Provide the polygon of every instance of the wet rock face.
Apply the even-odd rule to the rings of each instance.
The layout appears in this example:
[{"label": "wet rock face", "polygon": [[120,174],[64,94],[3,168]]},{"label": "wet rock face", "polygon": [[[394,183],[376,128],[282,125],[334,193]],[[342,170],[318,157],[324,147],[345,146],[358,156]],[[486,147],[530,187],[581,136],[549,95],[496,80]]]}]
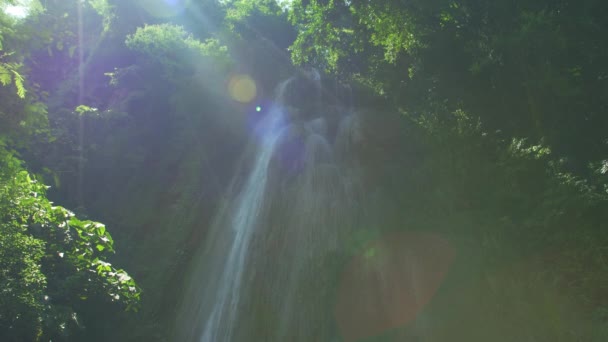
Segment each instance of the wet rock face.
[{"label": "wet rock face", "polygon": [[282,103],[289,111],[293,115],[303,120],[308,120],[320,117],[330,119],[343,110],[351,111],[353,101],[351,88],[334,80],[322,79],[319,73],[315,69],[302,71],[292,79],[286,87],[282,95]]},{"label": "wet rock face", "polygon": [[321,100],[321,85],[319,81],[310,78],[305,75],[299,75],[291,82],[286,87],[282,99],[283,104],[294,112],[301,118],[308,118],[317,115]]}]

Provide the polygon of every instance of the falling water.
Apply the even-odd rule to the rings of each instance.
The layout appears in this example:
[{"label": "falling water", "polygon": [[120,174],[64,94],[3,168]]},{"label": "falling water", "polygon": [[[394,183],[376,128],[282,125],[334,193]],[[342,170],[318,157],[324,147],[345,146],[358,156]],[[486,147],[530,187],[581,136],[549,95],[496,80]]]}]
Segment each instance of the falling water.
[{"label": "falling water", "polygon": [[[220,285],[211,314],[206,323],[201,341],[210,342],[220,340],[220,329],[222,320],[234,321],[240,298],[240,290],[244,268],[245,260],[251,239],[252,232],[264,201],[264,194],[268,177],[268,166],[279,135],[278,124],[281,118],[279,110],[275,108],[261,125],[265,134],[262,139],[262,143],[259,149],[258,158],[239,198],[229,226],[233,231],[234,237],[230,247],[229,247],[224,269],[221,276]],[[222,340],[231,340],[231,329],[227,329],[222,336]]]},{"label": "falling water", "polygon": [[187,341],[216,342],[249,340],[292,341],[328,340],[332,334],[330,308],[326,305],[331,286],[331,256],[340,252],[341,236],[353,228],[360,218],[358,200],[356,168],[344,165],[355,165],[348,156],[348,145],[356,141],[356,118],[348,113],[336,111],[332,113],[305,113],[321,107],[301,106],[291,101],[301,89],[293,78],[278,86],[274,108],[259,122],[253,134],[251,151],[246,154],[242,172],[237,175],[226,200],[207,236],[206,244],[195,259],[178,317],[176,339]]}]

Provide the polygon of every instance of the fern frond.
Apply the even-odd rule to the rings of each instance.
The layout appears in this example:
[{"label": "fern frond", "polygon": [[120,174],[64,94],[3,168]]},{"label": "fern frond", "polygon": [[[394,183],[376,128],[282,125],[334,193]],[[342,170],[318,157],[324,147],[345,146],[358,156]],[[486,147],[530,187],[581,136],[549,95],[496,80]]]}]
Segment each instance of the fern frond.
[{"label": "fern frond", "polygon": [[8,68],[2,63],[0,63],[0,83],[4,86],[10,85],[12,81],[11,73],[10,72]]},{"label": "fern frond", "polygon": [[17,71],[13,70],[15,85],[17,90],[17,94],[20,98],[24,98],[26,94],[26,90],[24,84],[24,80],[23,78]]},{"label": "fern frond", "polygon": [[0,63],[0,83],[4,86],[11,85],[14,80],[17,95],[21,98],[24,98],[26,94],[26,89],[24,83],[24,79],[22,75],[17,71],[21,65],[13,63]]}]

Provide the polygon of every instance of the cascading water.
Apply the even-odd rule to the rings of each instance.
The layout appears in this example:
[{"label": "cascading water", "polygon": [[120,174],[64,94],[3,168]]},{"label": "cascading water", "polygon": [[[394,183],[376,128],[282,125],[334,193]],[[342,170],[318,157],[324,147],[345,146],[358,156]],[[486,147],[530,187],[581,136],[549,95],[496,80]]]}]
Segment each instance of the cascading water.
[{"label": "cascading water", "polygon": [[[321,111],[319,103],[307,104],[297,97],[297,83],[291,79],[279,85],[274,107],[257,125],[252,138],[254,147],[246,157],[243,170],[236,178],[226,200],[207,236],[206,242],[195,259],[178,317],[176,339],[182,341],[220,342],[253,340],[276,341],[298,341],[331,340],[335,334],[328,302],[335,273],[331,272],[333,256],[342,253],[340,243],[344,235],[362,221],[355,164],[348,154],[349,145],[358,138],[356,118],[335,106],[322,113],[309,113],[305,111]],[[311,80],[318,82],[318,75]]]},{"label": "cascading water", "polygon": [[211,314],[206,323],[201,341],[208,342],[231,339],[231,329],[224,330],[222,336],[220,331],[222,320],[229,322],[234,321],[240,298],[240,290],[246,257],[251,239],[252,232],[264,201],[264,194],[268,177],[268,165],[278,138],[278,123],[281,117],[276,109],[263,123],[263,127],[266,134],[263,138],[259,151],[258,158],[240,196],[237,200],[237,204],[230,225],[234,233],[234,237],[228,252],[215,301]]}]

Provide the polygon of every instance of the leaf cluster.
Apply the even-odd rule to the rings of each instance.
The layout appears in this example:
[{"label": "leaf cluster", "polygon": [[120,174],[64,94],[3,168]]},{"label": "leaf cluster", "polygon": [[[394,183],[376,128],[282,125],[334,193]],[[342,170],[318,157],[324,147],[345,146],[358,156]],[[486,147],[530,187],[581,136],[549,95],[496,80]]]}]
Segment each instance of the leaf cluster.
[{"label": "leaf cluster", "polygon": [[180,26],[169,24],[161,24],[157,25],[148,25],[138,28],[134,34],[127,36],[125,43],[128,48],[139,53],[157,64],[159,69],[157,72],[164,72],[169,79],[173,79],[178,75],[188,74],[197,69],[197,66],[204,65],[206,61],[212,60],[216,67],[221,65],[228,66],[229,62],[228,52],[226,47],[221,45],[218,39],[211,38],[207,39],[203,42],[195,38]]},{"label": "leaf cluster", "polygon": [[106,259],[114,252],[113,239],[102,223],[77,219],[74,214],[65,208],[53,205],[45,196],[47,187],[38,181],[22,168],[20,161],[4,148],[0,146],[0,271],[3,289],[0,293],[0,325],[4,339],[12,340],[19,339],[32,340],[55,336],[64,336],[79,327],[77,309],[81,302],[89,298],[105,298],[110,302],[119,302],[129,310],[137,310],[140,297],[140,289],[124,270],[114,268]]}]

